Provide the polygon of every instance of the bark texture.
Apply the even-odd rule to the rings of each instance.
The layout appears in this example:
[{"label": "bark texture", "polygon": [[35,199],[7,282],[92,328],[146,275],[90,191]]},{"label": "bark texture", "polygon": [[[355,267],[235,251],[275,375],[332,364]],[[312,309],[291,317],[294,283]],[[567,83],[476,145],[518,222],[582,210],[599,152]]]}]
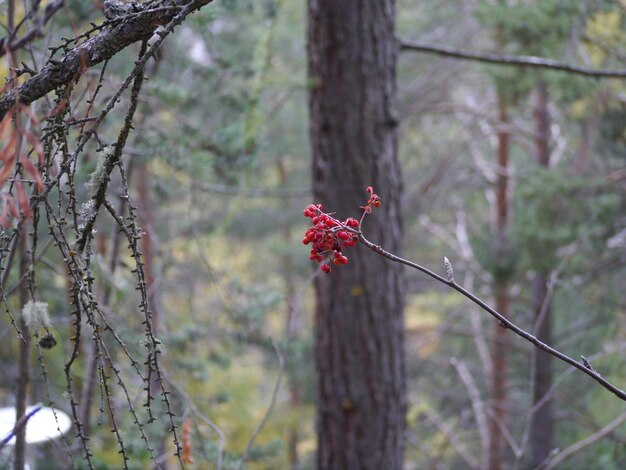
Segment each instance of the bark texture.
[{"label": "bark texture", "polygon": [[[551,388],[553,383],[552,356],[538,349],[533,353],[533,406],[537,407],[532,415],[530,427],[532,468],[538,466],[548,458],[554,446],[554,439],[555,423],[552,398],[546,395]],[[549,273],[545,270],[540,270],[534,277],[532,286],[535,321],[533,334],[540,340],[548,344],[552,344],[551,325],[551,298],[547,288]],[[550,123],[548,108],[548,94],[546,85],[542,83],[538,85],[535,91],[536,102],[535,109],[536,160],[539,165],[545,167],[549,166],[550,154],[549,145]]]},{"label": "bark texture", "polygon": [[[314,199],[342,219],[349,216],[357,217],[367,198],[366,187],[372,185],[384,202],[367,220],[364,227],[368,237],[394,253],[400,250],[402,232],[400,210],[401,174],[397,154],[397,122],[394,111],[397,46],[394,36],[394,0],[364,0],[357,2],[338,2],[334,0],[309,0],[308,46],[310,83],[310,130],[313,158]],[[316,279],[316,339],[315,354],[318,377],[317,399],[318,469],[401,469],[403,459],[406,401],[405,383],[403,305],[404,282],[401,268],[361,246],[344,253],[350,258],[350,263]]]}]

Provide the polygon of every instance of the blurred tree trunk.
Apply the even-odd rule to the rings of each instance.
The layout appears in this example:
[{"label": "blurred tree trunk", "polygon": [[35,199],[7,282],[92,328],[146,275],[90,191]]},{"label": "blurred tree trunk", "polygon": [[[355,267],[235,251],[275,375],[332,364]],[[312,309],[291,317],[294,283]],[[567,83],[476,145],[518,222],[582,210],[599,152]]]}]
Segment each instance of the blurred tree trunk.
[{"label": "blurred tree trunk", "polygon": [[[16,383],[15,393],[16,403],[15,407],[16,413],[16,422],[26,414],[26,409],[28,402],[28,394],[30,364],[31,334],[20,311],[19,327],[23,337],[23,341],[19,341],[18,375]],[[19,229],[18,239],[19,257],[18,295],[21,308],[23,308],[29,300],[28,291],[28,277],[20,278],[27,275],[30,262],[28,254],[28,232],[26,220]],[[16,433],[14,455],[14,470],[24,470],[26,462],[26,426],[22,426]]]},{"label": "blurred tree trunk", "polygon": [[[142,257],[147,294],[148,305],[151,312],[153,333],[156,338],[161,334],[161,309],[158,291],[157,269],[155,263],[157,251],[153,209],[150,191],[150,176],[148,167],[145,161],[141,160],[137,162],[134,168],[136,183],[139,222],[143,233],[139,244]],[[158,396],[161,386],[155,373],[153,375],[149,386],[151,396]]]},{"label": "blurred tree trunk", "polygon": [[[285,287],[285,297],[287,310],[285,317],[285,337],[288,345],[301,339],[302,324],[300,317],[294,310],[297,302],[297,295],[294,275],[295,271],[291,252],[284,252],[281,261]],[[294,419],[289,425],[287,431],[287,443],[289,467],[294,470],[298,468],[300,461],[298,449],[300,438],[300,424]],[[298,374],[294,372],[294,365],[288,366],[288,387],[290,412],[296,415],[301,404],[301,386]],[[281,157],[277,163],[278,174],[281,187],[287,188],[287,171],[285,163]],[[282,223],[282,235],[285,245],[288,246],[292,239],[292,232],[290,223]]]},{"label": "blurred tree trunk", "polygon": [[[508,341],[507,330],[501,327],[498,322],[494,324],[493,366],[491,380],[491,407],[489,423],[489,430],[490,440],[488,469],[493,470],[501,470],[503,461],[506,442],[503,428],[506,424],[507,378],[508,368]],[[506,259],[509,249],[506,232],[509,218],[509,199],[508,195],[509,181],[509,155],[510,137],[508,129],[509,120],[506,102],[504,97],[499,94],[498,101],[499,124],[498,135],[496,204],[495,247],[496,266]],[[510,288],[508,271],[497,268],[494,272],[493,288],[495,300],[495,309],[507,318],[510,312]]]},{"label": "blurred tree trunk", "polygon": [[[313,186],[315,200],[342,219],[348,216],[359,217],[361,207],[367,200],[366,187],[372,184],[384,202],[364,223],[367,237],[394,253],[400,250],[402,233],[400,209],[401,172],[397,156],[397,121],[394,110],[396,95],[395,72],[397,49],[394,33],[395,4],[393,0],[365,0],[358,2],[340,2],[333,0],[309,0],[308,48],[310,83],[310,131],[313,159]],[[403,302],[404,286],[402,268],[359,246],[344,253],[350,258],[349,264],[333,270],[331,274],[318,276],[315,283],[317,300],[315,357],[318,377],[317,401],[318,469],[401,469],[403,461],[406,400],[405,389]]]},{"label": "blurred tree trunk", "polygon": [[[533,355],[533,405],[537,405],[542,400],[542,404],[537,407],[531,417],[530,432],[532,459],[533,469],[547,459],[553,447],[555,423],[553,409],[553,400],[549,398],[543,400],[552,386],[553,379],[552,368],[552,356],[537,348]],[[551,331],[551,301],[547,288],[549,273],[546,269],[540,269],[536,274],[532,284],[534,319],[535,317],[534,333],[537,338],[548,344],[552,344]],[[535,110],[536,159],[538,164],[548,168],[550,155],[549,144],[550,122],[548,108],[548,97],[547,86],[541,82],[535,89]]]}]

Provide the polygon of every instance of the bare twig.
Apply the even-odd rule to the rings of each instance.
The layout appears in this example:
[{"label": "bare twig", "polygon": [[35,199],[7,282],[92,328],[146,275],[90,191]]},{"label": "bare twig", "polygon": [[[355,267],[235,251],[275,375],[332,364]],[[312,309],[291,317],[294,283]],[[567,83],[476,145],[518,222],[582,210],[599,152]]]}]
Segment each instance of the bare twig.
[{"label": "bare twig", "polygon": [[489,462],[489,436],[487,419],[487,415],[484,404],[480,396],[480,392],[473,377],[466,364],[453,356],[450,360],[450,364],[455,368],[466,388],[471,402],[481,443],[481,468],[485,468],[486,463]]},{"label": "bare twig", "polygon": [[452,427],[443,420],[444,419],[432,409],[428,409],[425,413],[427,417],[447,439],[454,448],[455,450],[467,465],[468,468],[475,469],[481,468],[477,459],[467,450],[458,437],[453,431]]},{"label": "bare twig", "polygon": [[457,291],[489,313],[499,321],[500,326],[512,331],[534,345],[562,361],[569,364],[583,372],[622,400],[626,401],[626,392],[612,384],[597,372],[576,361],[572,358],[544,343],[534,336],[513,323],[508,319],[475,295],[453,281],[451,281],[416,263],[407,260],[386,251],[381,247],[367,240],[360,231],[358,235],[360,242],[373,251],[390,260],[416,269],[446,285]]},{"label": "bare twig", "polygon": [[9,51],[13,52],[29,44],[35,39],[43,36],[43,32],[42,27],[46,25],[55,13],[64,6],[65,0],[56,0],[56,1],[48,4],[45,9],[44,14],[38,26],[32,29],[20,37],[15,39],[15,34],[27,17],[35,14],[32,11],[22,19],[18,25],[13,30],[8,38],[0,38],[0,45],[1,46],[8,42],[8,47],[0,47],[0,57],[4,56]]},{"label": "bare twig", "polygon": [[280,388],[281,382],[285,367],[285,361],[282,353],[273,340],[270,340],[278,359],[279,365],[279,370],[269,405],[263,417],[250,437],[237,467],[238,470],[242,469],[248,457],[251,448],[257,436],[265,425],[275,405]]},{"label": "bare twig", "polygon": [[221,470],[223,465],[223,457],[226,441],[226,437],[223,431],[215,422],[205,415],[200,412],[200,411],[193,401],[189,394],[173,379],[164,370],[163,375],[168,382],[181,396],[191,411],[195,416],[206,424],[218,435],[219,440],[216,466],[216,470]]},{"label": "bare twig", "polygon": [[570,457],[571,455],[596,442],[604,437],[623,423],[626,419],[626,413],[623,413],[615,419],[596,432],[590,435],[586,438],[568,447],[556,455],[547,465],[546,470],[550,470],[555,468],[566,459]]},{"label": "bare twig", "polygon": [[551,59],[533,56],[515,56],[465,51],[446,46],[431,44],[419,41],[401,40],[400,38],[399,45],[401,51],[407,51],[420,52],[461,59],[501,65],[530,67],[543,69],[554,70],[595,78],[626,78],[626,70],[595,69],[564,63]]},{"label": "bare twig", "polygon": [[0,441],[0,450],[5,447],[14,436],[22,429],[26,426],[31,417],[32,417],[43,408],[41,405],[38,405],[27,414],[21,417],[14,426],[12,430]]}]

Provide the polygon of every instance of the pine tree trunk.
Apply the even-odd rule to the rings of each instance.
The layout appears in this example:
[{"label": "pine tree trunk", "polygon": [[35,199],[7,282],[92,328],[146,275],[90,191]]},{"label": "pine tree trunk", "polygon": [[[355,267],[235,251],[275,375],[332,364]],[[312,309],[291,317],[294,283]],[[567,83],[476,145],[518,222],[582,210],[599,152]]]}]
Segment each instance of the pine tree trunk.
[{"label": "pine tree trunk", "polygon": [[[538,349],[533,354],[533,405],[542,404],[533,412],[530,427],[532,462],[533,469],[547,459],[553,447],[555,423],[554,424],[553,401],[545,396],[552,386],[552,356]],[[533,281],[533,305],[535,317],[534,333],[536,337],[547,344],[551,344],[551,300],[547,293],[548,274],[547,270],[540,270],[536,275]],[[548,108],[548,96],[545,84],[540,84],[535,91],[536,97],[535,114],[536,130],[536,159],[538,164],[548,168],[550,155],[549,146],[549,128],[550,124]]]},{"label": "pine tree trunk", "polygon": [[[366,187],[372,184],[384,202],[363,224],[368,238],[396,253],[400,248],[402,235],[400,209],[401,173],[397,155],[397,122],[394,116],[396,47],[394,35],[394,0],[364,0],[357,2],[341,2],[334,0],[309,0],[308,48],[310,83],[310,131],[313,159],[313,184],[315,200],[342,219],[360,214],[359,208],[367,200]],[[317,399],[318,469],[401,469],[403,460],[406,401],[405,384],[403,305],[404,286],[402,268],[360,246],[345,252],[351,262],[316,278],[316,335],[315,356],[318,378]]]}]

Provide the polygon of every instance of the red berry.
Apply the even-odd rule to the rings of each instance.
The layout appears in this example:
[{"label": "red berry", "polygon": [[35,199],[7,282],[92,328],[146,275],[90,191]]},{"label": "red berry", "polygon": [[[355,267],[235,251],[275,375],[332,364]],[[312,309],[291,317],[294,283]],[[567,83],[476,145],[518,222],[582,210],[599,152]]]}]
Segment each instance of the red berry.
[{"label": "red berry", "polygon": [[342,255],[339,259],[340,263],[345,265],[346,264],[348,263],[348,259],[347,257]]},{"label": "red berry", "polygon": [[325,264],[321,266],[321,268],[324,273],[329,273],[333,270],[332,269],[329,265]]},{"label": "red berry", "polygon": [[354,228],[358,227],[359,224],[357,220],[353,218],[348,218],[347,220],[346,218],[345,225],[347,225],[348,227],[352,227]]},{"label": "red berry", "polygon": [[339,231],[337,235],[339,238],[345,241],[345,240],[349,240],[351,238],[351,234],[346,231]]}]

